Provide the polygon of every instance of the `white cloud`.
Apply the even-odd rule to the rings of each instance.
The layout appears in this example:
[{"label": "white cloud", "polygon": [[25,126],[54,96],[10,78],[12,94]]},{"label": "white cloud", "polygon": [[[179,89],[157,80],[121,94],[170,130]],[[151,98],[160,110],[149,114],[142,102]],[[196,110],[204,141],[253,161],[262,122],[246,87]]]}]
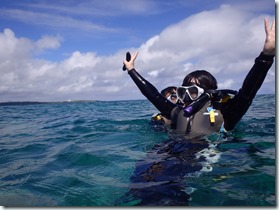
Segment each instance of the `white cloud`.
[{"label": "white cloud", "polygon": [[89,87],[92,87],[93,83],[93,81],[89,78],[85,76],[82,76],[78,78],[77,79],[74,83],[69,84],[65,86],[61,86],[58,88],[58,92],[67,92],[65,93],[72,92],[79,92]]},{"label": "white cloud", "polygon": [[6,62],[9,60],[14,59],[20,59],[27,56],[32,48],[32,46],[31,41],[25,38],[19,38],[21,39],[16,38],[14,33],[11,29],[7,28],[0,34],[0,41],[1,45],[0,50],[0,59],[1,63]]},{"label": "white cloud", "polygon": [[[177,82],[181,83],[187,72],[199,69],[204,69],[209,71],[218,78],[225,80],[232,77],[243,79],[253,65],[255,57],[259,55],[263,45],[265,37],[263,22],[265,15],[255,15],[246,11],[240,10],[229,5],[224,5],[215,10],[201,12],[185,19],[178,23],[167,28],[159,35],[150,39],[145,44],[140,47],[139,51],[144,53],[144,55],[139,54],[140,63],[140,72],[145,75],[154,68],[159,69],[164,67],[181,79]],[[235,89],[239,89],[239,81],[230,81],[230,86]],[[155,86],[160,86],[161,89],[165,87],[155,83]],[[172,84],[163,82],[164,85],[170,85]],[[151,60],[147,64],[146,60]],[[268,17],[271,19],[275,17]],[[165,79],[161,78],[161,81]]]},{"label": "white cloud", "polygon": [[231,89],[232,88],[232,84],[234,83],[232,79],[229,79],[225,80],[226,81],[220,83],[219,81],[218,88],[221,89]]},{"label": "white cloud", "polygon": [[61,43],[62,37],[58,36],[43,36],[42,38],[37,41],[36,40],[36,44],[37,48],[42,49],[55,49],[60,47]]},{"label": "white cloud", "polygon": [[94,68],[99,61],[100,63],[100,57],[99,59],[96,55],[96,53],[90,52],[86,53],[82,53],[78,51],[77,51],[73,53],[70,58],[62,62],[61,66],[66,69],[68,70],[81,69]]},{"label": "white cloud", "polygon": [[[44,101],[76,99],[93,99],[108,100],[144,98],[127,73],[121,70],[126,51],[134,52],[138,49],[140,53],[136,61],[136,69],[159,90],[169,85],[181,85],[183,79],[186,74],[196,69],[204,69],[209,71],[218,78],[220,88],[228,88],[237,89],[252,66],[255,57],[259,55],[265,38],[262,14],[254,14],[229,5],[225,5],[215,10],[205,11],[191,16],[177,23],[166,28],[159,34],[151,38],[136,49],[122,49],[112,55],[100,56],[95,52],[85,52],[75,51],[67,58],[59,62],[52,62],[34,57],[34,50],[50,50],[60,48],[63,38],[59,36],[44,36],[38,40],[33,40],[25,38],[18,38],[11,29],[5,29],[0,35],[0,93],[1,101],[16,100],[37,100]],[[267,91],[274,91],[274,65],[268,75],[263,89]]]}]

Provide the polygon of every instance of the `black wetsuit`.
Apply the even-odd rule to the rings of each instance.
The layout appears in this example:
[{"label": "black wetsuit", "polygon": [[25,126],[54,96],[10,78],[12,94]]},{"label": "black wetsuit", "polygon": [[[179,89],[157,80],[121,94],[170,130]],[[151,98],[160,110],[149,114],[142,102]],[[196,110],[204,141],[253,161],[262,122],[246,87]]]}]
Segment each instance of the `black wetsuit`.
[{"label": "black wetsuit", "polygon": [[[255,63],[252,68],[249,72],[244,81],[242,86],[234,97],[226,102],[227,103],[222,103],[218,109],[219,109],[223,117],[224,127],[227,131],[232,130],[242,117],[246,113],[252,102],[257,92],[261,86],[266,76],[268,71],[272,65],[274,56],[266,55],[262,53],[255,59]],[[158,91],[151,83],[146,80],[134,69],[133,69],[128,72],[131,77],[142,93],[161,113],[164,116],[170,119],[172,110],[178,106],[169,101],[162,95]]]}]

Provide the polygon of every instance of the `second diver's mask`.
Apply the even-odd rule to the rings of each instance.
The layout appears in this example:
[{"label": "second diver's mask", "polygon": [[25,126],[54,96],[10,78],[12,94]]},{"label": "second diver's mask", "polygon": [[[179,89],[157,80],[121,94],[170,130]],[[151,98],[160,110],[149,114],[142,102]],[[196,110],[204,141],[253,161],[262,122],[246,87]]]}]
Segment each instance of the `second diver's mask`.
[{"label": "second diver's mask", "polygon": [[191,102],[196,100],[205,92],[204,89],[203,89],[196,85],[193,85],[189,86],[181,86],[177,88],[177,95],[180,100],[184,102]]},{"label": "second diver's mask", "polygon": [[177,95],[178,94],[172,93],[167,97],[167,101],[168,100],[173,103],[176,104],[178,100]]}]

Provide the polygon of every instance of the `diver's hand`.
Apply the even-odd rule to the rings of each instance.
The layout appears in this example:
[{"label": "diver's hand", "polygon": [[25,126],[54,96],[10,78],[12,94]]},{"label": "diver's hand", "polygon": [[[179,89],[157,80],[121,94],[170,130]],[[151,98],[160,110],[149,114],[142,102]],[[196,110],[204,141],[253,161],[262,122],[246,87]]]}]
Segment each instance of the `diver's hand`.
[{"label": "diver's hand", "polygon": [[129,61],[124,60],[123,63],[126,67],[127,70],[129,71],[133,69],[134,69],[134,63],[136,59],[139,52],[137,52],[131,55],[131,60]]},{"label": "diver's hand", "polygon": [[264,19],[265,27],[266,36],[265,43],[263,49],[263,53],[267,55],[275,55],[275,21],[274,19],[270,28],[269,23],[269,22],[267,18]]}]

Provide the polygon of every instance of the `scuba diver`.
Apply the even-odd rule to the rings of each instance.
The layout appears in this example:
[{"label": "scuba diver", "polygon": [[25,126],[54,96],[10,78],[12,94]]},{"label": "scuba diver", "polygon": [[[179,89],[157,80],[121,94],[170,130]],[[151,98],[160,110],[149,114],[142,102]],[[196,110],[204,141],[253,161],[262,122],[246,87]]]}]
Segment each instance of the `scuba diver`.
[{"label": "scuba diver", "polygon": [[210,73],[204,70],[197,70],[187,75],[184,79],[181,86],[177,88],[176,93],[180,102],[174,103],[166,99],[151,83],[146,80],[135,70],[134,65],[138,52],[132,55],[125,56],[129,59],[124,60],[124,68],[128,70],[128,73],[145,97],[160,111],[162,115],[171,121],[171,133],[180,135],[171,135],[176,138],[169,139],[156,145],[147,153],[147,157],[139,161],[136,166],[134,173],[130,178],[131,186],[129,190],[117,205],[160,206],[185,206],[189,205],[191,190],[191,186],[187,182],[187,176],[193,176],[202,172],[208,172],[212,170],[211,164],[219,161],[220,153],[208,140],[205,136],[212,133],[220,131],[221,134],[233,129],[247,111],[273,63],[273,59],[275,55],[275,20],[270,27],[267,19],[265,19],[265,27],[266,37],[263,49],[259,56],[255,59],[255,63],[247,75],[239,91],[229,90],[218,90],[217,81]]},{"label": "scuba diver", "polygon": [[[156,113],[152,115],[151,119],[150,124],[156,132],[157,131],[167,131],[170,127],[171,123],[170,119],[165,116],[161,113]],[[177,87],[173,86],[169,86],[161,90],[161,94],[164,98],[168,100],[174,104],[178,104],[181,103],[178,98],[177,95],[176,90],[177,92]]]},{"label": "scuba diver", "polygon": [[181,86],[177,88],[177,95],[183,105],[173,103],[166,99],[151,83],[146,80],[135,70],[134,63],[137,57],[138,52],[128,56],[129,58],[123,61],[124,66],[130,76],[143,94],[161,113],[165,117],[171,120],[171,130],[175,133],[184,134],[194,136],[197,134],[208,134],[219,131],[226,132],[233,129],[247,111],[251,104],[257,92],[261,86],[266,76],[268,71],[272,65],[275,54],[275,19],[270,27],[267,19],[265,19],[265,27],[266,37],[263,49],[259,56],[255,59],[255,63],[247,75],[239,91],[227,90],[217,90],[217,81],[210,73],[204,70],[198,70],[186,75]]},{"label": "scuba diver", "polygon": [[173,86],[169,86],[165,88],[161,91],[161,94],[168,100],[175,104],[178,102],[177,93],[177,87]]}]

